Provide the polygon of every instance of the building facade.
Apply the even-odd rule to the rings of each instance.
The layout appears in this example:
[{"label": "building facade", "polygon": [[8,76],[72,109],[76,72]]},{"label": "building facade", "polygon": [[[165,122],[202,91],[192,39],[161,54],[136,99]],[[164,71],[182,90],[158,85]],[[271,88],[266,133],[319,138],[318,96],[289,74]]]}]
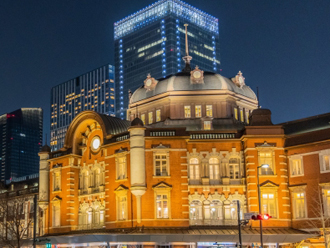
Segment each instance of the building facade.
[{"label": "building facade", "polygon": [[38,153],[42,145],[43,129],[43,112],[41,108],[23,108],[4,114],[0,116],[0,139],[1,143],[0,152],[1,174],[1,181],[5,182],[9,180],[25,176],[39,172],[39,160]]},{"label": "building facade", "polygon": [[[52,152],[45,150],[40,153],[40,180],[39,205],[42,209],[43,234],[54,243],[65,247],[82,246],[95,246],[120,247],[124,246],[177,247],[235,247],[238,240],[237,217],[244,218],[244,213],[257,213],[259,209],[258,200],[260,196],[262,213],[272,215],[271,219],[263,222],[264,245],[268,247],[291,247],[295,246],[314,247],[324,247],[319,216],[312,214],[314,205],[311,199],[320,196],[320,204],[325,210],[323,217],[328,216],[328,204],[327,197],[330,178],[328,152],[330,148],[329,116],[311,118],[313,125],[308,124],[311,119],[274,125],[271,120],[271,110],[258,109],[258,102],[255,94],[245,83],[242,72],[229,79],[213,72],[204,72],[197,67],[189,72],[180,72],[167,78],[156,79],[150,76],[145,78],[144,85],[131,94],[127,117],[129,121],[88,111],[80,113],[71,123],[65,138],[64,146],[60,151]],[[250,220],[242,232],[243,246],[256,246],[260,239],[259,222]],[[319,194],[314,194],[315,184],[320,186]],[[300,130],[296,130],[297,123],[301,125]],[[268,168],[260,168],[267,163]],[[315,233],[305,233],[307,229]],[[302,157],[302,162],[295,162]],[[258,195],[258,185],[261,191]]]},{"label": "building facade", "polygon": [[108,115],[115,116],[115,97],[114,66],[108,64],[84,74],[52,88],[51,93],[51,125],[50,129],[51,131],[50,144],[53,151],[60,149],[64,144],[64,138],[68,127],[77,114],[85,110],[91,110]]},{"label": "building facade", "polygon": [[116,80],[116,116],[122,118],[126,118],[126,110],[128,106],[129,90],[133,92],[142,85],[143,81],[149,72],[155,78],[163,78],[181,71],[184,66],[184,62],[182,58],[185,54],[185,37],[184,24],[189,24],[189,53],[194,57],[191,63],[193,66],[198,65],[207,71],[216,72],[220,70],[220,55],[219,42],[218,19],[179,0],[161,0],[119,21],[114,24],[115,52]]}]

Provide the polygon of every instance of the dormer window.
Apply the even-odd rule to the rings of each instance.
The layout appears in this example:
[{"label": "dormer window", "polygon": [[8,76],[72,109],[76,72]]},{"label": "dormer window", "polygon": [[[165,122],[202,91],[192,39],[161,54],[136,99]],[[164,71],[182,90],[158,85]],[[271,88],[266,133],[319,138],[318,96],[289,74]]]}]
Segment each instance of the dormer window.
[{"label": "dormer window", "polygon": [[156,122],[162,121],[161,120],[161,110],[159,109],[157,110],[156,111]]},{"label": "dormer window", "polygon": [[145,114],[142,114],[141,117],[141,119],[144,125],[146,124],[145,121],[146,117],[145,119]]},{"label": "dormer window", "polygon": [[213,117],[212,105],[206,105],[206,116],[211,117]]},{"label": "dormer window", "polygon": [[185,118],[191,118],[191,107],[189,106],[184,106]]},{"label": "dormer window", "polygon": [[201,105],[196,105],[195,108],[195,116],[196,118],[200,118],[201,116]]},{"label": "dormer window", "polygon": [[153,122],[153,112],[149,112],[148,115],[148,124],[152,124]]}]

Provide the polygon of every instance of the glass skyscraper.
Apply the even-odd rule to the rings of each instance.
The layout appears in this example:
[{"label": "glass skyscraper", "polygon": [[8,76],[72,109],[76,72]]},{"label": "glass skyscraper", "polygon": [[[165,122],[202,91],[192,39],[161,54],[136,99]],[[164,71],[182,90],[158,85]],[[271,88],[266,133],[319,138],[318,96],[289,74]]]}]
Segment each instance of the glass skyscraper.
[{"label": "glass skyscraper", "polygon": [[108,64],[56,86],[52,88],[51,93],[51,128],[50,126],[51,134],[50,143],[52,151],[55,151],[63,147],[66,131],[71,122],[77,114],[85,110],[93,110],[99,113],[115,116],[115,97],[114,66]]},{"label": "glass skyscraper", "polygon": [[41,108],[22,108],[15,111],[0,116],[0,137],[1,145],[0,149],[1,177],[1,182],[37,173],[39,172],[39,158],[38,153],[42,145],[43,127],[43,112]]},{"label": "glass skyscraper", "polygon": [[184,67],[185,63],[182,59],[185,54],[185,31],[184,24],[188,24],[189,55],[193,57],[191,64],[193,70],[196,64],[203,70],[217,72],[220,68],[219,36],[218,27],[218,19],[179,0],[161,0],[119,21],[114,24],[115,52],[116,82],[116,116],[122,118],[126,118],[126,111],[128,104],[128,91],[131,90],[132,92],[142,85],[148,73],[156,79],[171,75],[181,71]]}]

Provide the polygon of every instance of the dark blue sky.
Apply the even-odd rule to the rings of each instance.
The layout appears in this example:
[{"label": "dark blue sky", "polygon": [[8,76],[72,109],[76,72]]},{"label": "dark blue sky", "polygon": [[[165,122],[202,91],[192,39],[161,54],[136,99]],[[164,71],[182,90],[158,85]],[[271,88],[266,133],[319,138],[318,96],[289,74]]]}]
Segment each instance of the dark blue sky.
[{"label": "dark blue sky", "polygon": [[[254,90],[259,87],[261,107],[271,109],[274,124],[324,113],[330,112],[330,4],[328,0],[202,0],[188,0],[186,2],[218,18],[219,20],[221,62],[222,76],[232,77],[241,69],[248,85]],[[110,0],[58,0],[54,1],[42,0],[0,0],[0,114],[12,111],[21,107],[43,107],[45,131],[49,133],[49,108],[51,87],[105,64],[114,62],[113,31],[113,23],[154,2],[150,0],[141,0],[137,1],[127,0],[114,1]]]}]

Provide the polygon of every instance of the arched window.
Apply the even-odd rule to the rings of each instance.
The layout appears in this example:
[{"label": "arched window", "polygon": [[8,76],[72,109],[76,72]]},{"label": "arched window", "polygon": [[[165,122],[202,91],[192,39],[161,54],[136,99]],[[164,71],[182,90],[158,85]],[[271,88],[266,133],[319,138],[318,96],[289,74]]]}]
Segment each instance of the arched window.
[{"label": "arched window", "polygon": [[189,178],[192,179],[200,179],[200,174],[199,163],[199,159],[197,158],[191,158],[189,162]]},{"label": "arched window", "polygon": [[223,218],[222,208],[222,204],[221,201],[217,200],[213,200],[210,205],[210,216],[212,220],[222,220]]},{"label": "arched window", "polygon": [[218,179],[220,178],[219,173],[219,159],[217,158],[210,158],[209,161],[209,173],[210,179]]},{"label": "arched window", "polygon": [[[190,220],[196,221],[201,220],[203,219],[202,212],[202,203],[198,200],[193,200],[192,202],[191,200],[190,207]],[[199,222],[195,223],[198,224],[198,223]]]}]

